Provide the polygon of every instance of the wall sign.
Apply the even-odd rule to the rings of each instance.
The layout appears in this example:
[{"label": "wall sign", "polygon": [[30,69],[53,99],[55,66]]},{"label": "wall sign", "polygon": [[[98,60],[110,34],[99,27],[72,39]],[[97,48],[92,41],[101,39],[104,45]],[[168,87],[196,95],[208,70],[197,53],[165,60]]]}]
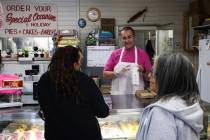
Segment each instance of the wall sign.
[{"label": "wall sign", "polygon": [[55,5],[51,4],[35,3],[37,4],[27,3],[5,3],[7,2],[3,3],[4,16],[3,25],[3,30],[1,30],[5,36],[13,37],[18,36],[18,37],[23,36],[52,36],[57,29],[57,8]]}]

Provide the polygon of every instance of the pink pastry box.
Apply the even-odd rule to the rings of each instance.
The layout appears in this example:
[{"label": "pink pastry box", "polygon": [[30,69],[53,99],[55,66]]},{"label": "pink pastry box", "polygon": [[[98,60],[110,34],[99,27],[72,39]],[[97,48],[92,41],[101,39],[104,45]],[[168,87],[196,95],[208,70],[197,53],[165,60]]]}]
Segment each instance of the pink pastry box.
[{"label": "pink pastry box", "polygon": [[0,103],[1,101],[6,102],[8,102],[19,101],[23,92],[22,91],[23,86],[23,82],[19,77],[19,76],[11,74],[0,74]]}]

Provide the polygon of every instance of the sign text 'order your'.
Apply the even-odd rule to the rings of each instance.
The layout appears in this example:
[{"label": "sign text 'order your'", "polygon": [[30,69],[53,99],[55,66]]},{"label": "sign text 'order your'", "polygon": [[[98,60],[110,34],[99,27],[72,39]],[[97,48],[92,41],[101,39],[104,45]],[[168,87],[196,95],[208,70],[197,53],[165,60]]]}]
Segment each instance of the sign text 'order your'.
[{"label": "sign text 'order your'", "polygon": [[[22,4],[18,4],[18,5],[15,4],[13,5],[10,4],[6,6],[7,13],[6,18],[6,22],[7,22],[10,27],[7,27],[5,30],[5,34],[18,35],[16,34],[29,35],[52,35],[56,30],[53,26],[54,23],[52,22],[56,22],[56,16],[51,12],[53,11],[51,5],[31,5],[25,4],[27,5]],[[19,28],[15,28],[15,26],[11,26],[9,25],[13,25],[14,24],[24,24],[25,28],[24,27],[20,29]],[[18,17],[16,14],[13,14],[17,12],[24,13],[22,16],[21,13]]]}]

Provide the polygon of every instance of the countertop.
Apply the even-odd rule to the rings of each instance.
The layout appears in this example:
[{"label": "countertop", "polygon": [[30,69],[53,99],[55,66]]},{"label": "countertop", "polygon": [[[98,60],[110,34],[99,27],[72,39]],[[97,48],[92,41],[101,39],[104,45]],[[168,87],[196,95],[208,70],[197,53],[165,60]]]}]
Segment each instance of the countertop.
[{"label": "countertop", "polygon": [[[154,99],[140,99],[136,98],[136,96],[132,94],[128,94],[126,95],[106,95],[104,96],[105,100],[109,105],[111,107],[110,112],[110,114],[122,113],[137,112],[142,112],[144,107],[150,104],[153,100]],[[40,105],[25,105],[21,107],[13,107],[0,109],[0,119],[3,120],[26,119],[32,119],[39,118],[38,113],[40,107],[38,106]]]},{"label": "countertop", "polygon": [[[18,57],[2,57],[2,60],[3,62],[8,61],[18,61]],[[33,61],[50,61],[51,59],[52,58],[48,58],[42,57],[44,58],[38,57],[32,58]],[[19,57],[20,59],[23,58],[23,59],[26,58],[30,58],[28,57]]]}]

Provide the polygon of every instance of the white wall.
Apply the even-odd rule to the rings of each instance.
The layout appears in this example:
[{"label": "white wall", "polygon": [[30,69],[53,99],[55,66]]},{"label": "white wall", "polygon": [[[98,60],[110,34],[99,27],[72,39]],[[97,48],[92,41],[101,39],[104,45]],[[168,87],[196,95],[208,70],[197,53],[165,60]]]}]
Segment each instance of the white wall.
[{"label": "white wall", "polygon": [[[147,6],[149,8],[144,21],[143,23],[142,17],[138,18],[135,22],[132,23],[136,24],[141,23],[163,24],[170,23],[174,23],[175,31],[175,41],[181,42],[182,37],[183,25],[183,12],[187,10],[189,5],[190,0],[103,0],[80,0],[80,17],[86,18],[86,14],[87,10],[91,7],[95,7],[99,9],[100,9],[102,17],[105,18],[115,18],[116,20],[116,25],[122,25],[127,24],[128,19],[139,11],[143,9]],[[99,22],[94,23],[90,22],[87,19],[87,25],[88,26],[83,29],[82,30],[82,39],[86,36],[88,32],[97,26],[99,26]]]},{"label": "white wall", "polygon": [[[85,18],[87,21],[87,24],[85,28],[78,30],[81,35],[81,39],[84,40],[88,33],[93,29],[99,27],[99,22],[91,22],[87,20],[86,14],[87,10],[92,7],[95,7],[99,9],[103,18],[116,18],[116,25],[122,25],[127,24],[127,20],[132,16],[139,11],[143,9],[147,6],[148,7],[148,11],[146,15],[144,23],[160,24],[173,23],[175,24],[175,37],[176,41],[181,42],[182,37],[183,25],[183,11],[186,11],[189,5],[190,0],[58,0],[1,0],[1,2],[9,1],[13,2],[17,2],[46,3],[51,3],[57,5],[58,17],[58,29],[65,29],[74,28],[78,29],[77,22],[78,18]],[[142,16],[132,23],[138,24],[139,23],[143,23]]]}]

